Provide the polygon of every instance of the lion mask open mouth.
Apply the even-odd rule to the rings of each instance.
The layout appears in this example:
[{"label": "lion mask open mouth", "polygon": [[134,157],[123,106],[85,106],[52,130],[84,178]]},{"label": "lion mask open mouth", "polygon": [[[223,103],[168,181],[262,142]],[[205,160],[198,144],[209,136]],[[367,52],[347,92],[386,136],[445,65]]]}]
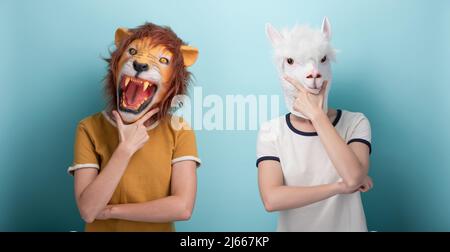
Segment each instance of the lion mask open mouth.
[{"label": "lion mask open mouth", "polygon": [[135,114],[139,114],[141,112],[151,103],[153,98],[156,93],[158,87],[157,84],[148,80],[133,77],[125,75],[122,75],[120,80],[119,91],[118,93],[119,97],[119,106],[120,110],[131,113]]}]

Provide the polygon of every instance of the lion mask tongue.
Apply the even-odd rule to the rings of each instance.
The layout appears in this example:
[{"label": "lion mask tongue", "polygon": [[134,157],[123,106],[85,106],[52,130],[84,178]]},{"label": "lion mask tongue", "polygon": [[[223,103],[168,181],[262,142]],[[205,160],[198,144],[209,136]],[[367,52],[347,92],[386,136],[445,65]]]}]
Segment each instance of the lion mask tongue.
[{"label": "lion mask tongue", "polygon": [[148,92],[143,91],[142,87],[138,84],[132,81],[128,85],[127,89],[125,91],[125,97],[127,106],[135,108],[138,108],[142,101],[143,102],[148,96]]}]

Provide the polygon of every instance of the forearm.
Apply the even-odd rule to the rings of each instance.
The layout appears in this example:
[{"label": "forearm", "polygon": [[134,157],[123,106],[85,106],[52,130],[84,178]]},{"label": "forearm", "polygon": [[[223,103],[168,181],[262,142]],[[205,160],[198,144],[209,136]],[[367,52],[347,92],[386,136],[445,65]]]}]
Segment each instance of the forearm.
[{"label": "forearm", "polygon": [[92,222],[96,218],[97,214],[104,209],[110,200],[126,168],[131,157],[131,154],[126,149],[119,145],[114,152],[107,164],[98,175],[93,182],[89,184],[79,196],[78,203],[82,217],[88,222]]},{"label": "forearm", "polygon": [[328,184],[316,186],[306,187],[278,186],[266,189],[266,192],[263,192],[263,199],[266,210],[270,212],[274,211],[278,211],[285,210],[302,207],[321,201],[336,195],[339,193],[339,186],[335,183],[333,184]]},{"label": "forearm", "polygon": [[163,223],[190,219],[193,206],[181,197],[179,196],[169,196],[167,197],[143,203],[113,205],[110,210],[109,217],[111,219],[117,219],[140,222]]},{"label": "forearm", "polygon": [[351,187],[358,187],[362,183],[368,172],[368,168],[363,166],[356,155],[338,133],[335,128],[330,122],[326,114],[324,113],[319,113],[311,120],[326,150],[329,157],[338,173],[346,184]]}]

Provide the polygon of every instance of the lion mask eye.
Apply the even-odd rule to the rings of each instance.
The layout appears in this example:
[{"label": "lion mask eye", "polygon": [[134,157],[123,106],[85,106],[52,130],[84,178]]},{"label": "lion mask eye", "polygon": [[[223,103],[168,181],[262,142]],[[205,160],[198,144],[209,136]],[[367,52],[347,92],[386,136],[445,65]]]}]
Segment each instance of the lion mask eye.
[{"label": "lion mask eye", "polygon": [[134,48],[130,48],[128,51],[131,56],[132,54],[132,56],[137,54],[137,50]]},{"label": "lion mask eye", "polygon": [[166,57],[161,57],[159,60],[160,63],[166,65],[168,65],[170,63],[169,59],[165,58]]},{"label": "lion mask eye", "polygon": [[327,56],[325,56],[321,59],[321,63],[325,63],[327,60]]}]

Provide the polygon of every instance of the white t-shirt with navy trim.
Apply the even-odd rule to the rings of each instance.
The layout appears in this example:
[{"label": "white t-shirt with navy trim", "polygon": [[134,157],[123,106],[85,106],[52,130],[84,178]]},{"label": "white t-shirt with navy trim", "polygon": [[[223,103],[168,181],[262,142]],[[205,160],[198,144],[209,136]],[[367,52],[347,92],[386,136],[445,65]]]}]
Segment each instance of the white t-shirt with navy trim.
[{"label": "white t-shirt with navy trim", "polygon": [[[280,162],[285,186],[314,186],[338,182],[341,179],[330,159],[317,133],[313,132],[302,132],[293,127],[290,120],[290,114],[262,124],[258,137],[257,146],[257,165],[263,160],[274,160]],[[357,192],[352,194],[342,195],[337,195],[327,199],[304,207],[281,211],[279,217],[277,231],[367,231],[366,221],[360,194]],[[368,145],[371,151],[371,130],[369,121],[363,114],[338,110],[336,118],[333,123],[340,136],[349,144],[353,142],[360,142]]]}]

